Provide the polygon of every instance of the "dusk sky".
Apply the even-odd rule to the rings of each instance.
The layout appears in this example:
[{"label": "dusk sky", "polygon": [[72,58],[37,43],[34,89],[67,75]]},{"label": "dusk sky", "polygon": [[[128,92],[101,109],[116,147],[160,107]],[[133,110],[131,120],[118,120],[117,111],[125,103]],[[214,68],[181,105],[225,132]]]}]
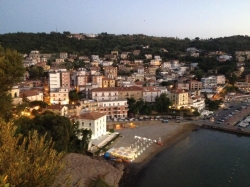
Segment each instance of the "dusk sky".
[{"label": "dusk sky", "polygon": [[0,34],[20,32],[44,32],[48,33],[52,31],[77,33],[96,34],[103,32],[111,34],[143,34],[151,36],[160,36],[184,38],[187,37],[191,39],[197,37],[204,38],[212,38],[236,35],[250,35],[250,0],[173,0],[79,0],[0,0]]}]

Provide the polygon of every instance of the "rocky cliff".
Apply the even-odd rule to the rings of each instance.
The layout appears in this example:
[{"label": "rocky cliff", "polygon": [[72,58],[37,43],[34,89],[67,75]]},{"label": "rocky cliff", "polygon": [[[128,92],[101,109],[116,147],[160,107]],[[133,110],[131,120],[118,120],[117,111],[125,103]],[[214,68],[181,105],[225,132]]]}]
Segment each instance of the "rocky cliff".
[{"label": "rocky cliff", "polygon": [[86,156],[80,154],[70,153],[64,158],[65,166],[63,170],[60,173],[56,181],[54,186],[66,187],[70,186],[75,187],[87,187],[93,181],[101,177],[107,184],[114,187],[118,187],[118,184],[123,174],[124,166],[122,163],[110,163],[107,161],[103,159],[97,159]]}]

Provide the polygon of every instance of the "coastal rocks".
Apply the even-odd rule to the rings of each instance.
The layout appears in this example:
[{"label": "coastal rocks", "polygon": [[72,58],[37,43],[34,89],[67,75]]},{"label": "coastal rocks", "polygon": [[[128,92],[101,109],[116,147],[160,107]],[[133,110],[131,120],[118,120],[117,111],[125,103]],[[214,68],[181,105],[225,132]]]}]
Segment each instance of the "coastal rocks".
[{"label": "coastal rocks", "polygon": [[65,162],[65,167],[62,172],[61,172],[57,178],[54,186],[58,186],[62,187],[66,186],[79,187],[91,186],[88,184],[93,183],[94,180],[102,178],[101,179],[106,183],[111,186],[118,187],[119,182],[123,174],[124,166],[123,164],[119,163],[112,163],[112,166],[108,161],[101,159],[94,159],[88,156],[85,156],[80,154],[70,153],[64,158]]}]

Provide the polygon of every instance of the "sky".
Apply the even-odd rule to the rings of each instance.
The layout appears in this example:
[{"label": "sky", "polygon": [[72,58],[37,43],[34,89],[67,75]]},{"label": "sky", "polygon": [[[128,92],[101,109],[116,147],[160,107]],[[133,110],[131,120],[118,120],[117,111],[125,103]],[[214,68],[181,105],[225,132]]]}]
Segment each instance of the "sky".
[{"label": "sky", "polygon": [[250,35],[250,0],[152,0],[0,0],[0,34],[22,32],[33,32],[31,33],[44,32],[49,33],[53,31],[61,32],[66,31],[74,33],[96,34],[106,32],[109,34],[142,34],[150,36],[187,38],[194,39],[196,36],[202,39],[222,37],[236,35]]}]

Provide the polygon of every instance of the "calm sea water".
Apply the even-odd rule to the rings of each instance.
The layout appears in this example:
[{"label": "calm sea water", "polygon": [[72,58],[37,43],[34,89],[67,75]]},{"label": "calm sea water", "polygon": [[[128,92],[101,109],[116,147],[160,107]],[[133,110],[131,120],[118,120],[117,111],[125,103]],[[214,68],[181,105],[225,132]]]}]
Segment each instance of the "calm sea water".
[{"label": "calm sea water", "polygon": [[236,136],[238,135],[223,132],[205,129],[201,129],[198,131],[193,132],[190,136],[167,149],[160,154],[148,164],[148,165],[140,174],[137,182],[136,187],[250,187],[250,137],[244,136]]}]

